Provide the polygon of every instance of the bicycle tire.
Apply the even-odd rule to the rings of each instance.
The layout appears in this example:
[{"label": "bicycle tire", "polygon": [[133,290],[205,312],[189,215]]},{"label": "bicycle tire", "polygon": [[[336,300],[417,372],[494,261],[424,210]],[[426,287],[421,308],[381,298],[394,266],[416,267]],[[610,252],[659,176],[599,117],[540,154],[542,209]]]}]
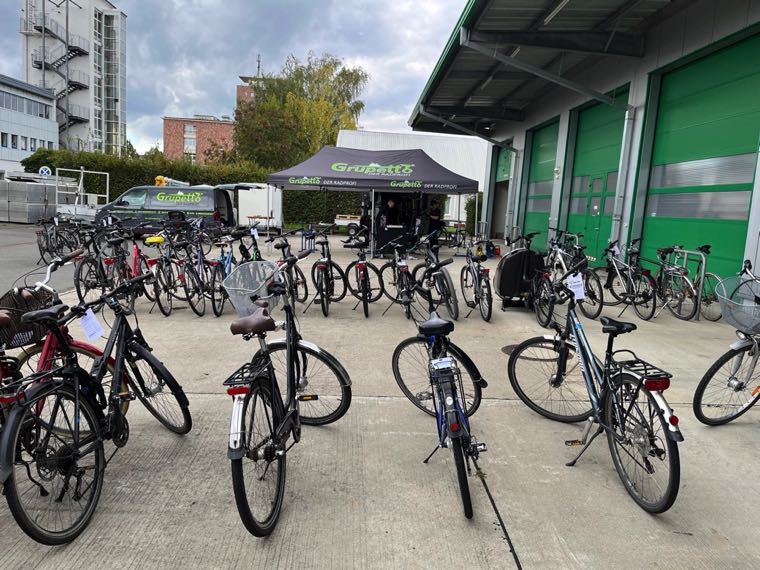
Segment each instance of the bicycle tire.
[{"label": "bicycle tire", "polygon": [[704,285],[697,282],[695,286],[697,290],[702,289],[702,296],[700,308],[700,315],[704,318],[710,321],[715,322],[719,321],[722,317],[721,306],[716,291],[716,289],[722,278],[710,272],[706,272],[704,278]]},{"label": "bicycle tire", "polygon": [[38,230],[39,233],[37,233],[36,239],[41,261],[47,265],[52,261],[52,257],[49,251],[48,240],[47,232],[43,230]]},{"label": "bicycle tire", "polygon": [[471,498],[468,480],[468,476],[465,457],[465,452],[462,443],[462,437],[451,438],[452,451],[456,468],[458,484],[462,501],[464,516],[468,519],[473,518],[473,511]]},{"label": "bicycle tire", "polygon": [[[154,286],[155,276],[153,276],[148,278],[141,284],[142,290],[147,300],[151,302],[155,302],[154,291]],[[146,256],[140,254],[138,261],[138,270],[140,275],[149,274],[153,274],[151,267]]]},{"label": "bicycle tire", "polygon": [[688,277],[684,275],[673,275],[668,281],[671,292],[678,295],[681,300],[674,306],[671,299],[667,304],[668,310],[676,317],[685,321],[691,320],[696,314],[697,308],[696,299],[697,297],[695,288]]},{"label": "bicycle tire", "polygon": [[[607,432],[607,438],[614,465],[627,492],[642,509],[653,514],[665,512],[673,505],[678,494],[680,482],[680,460],[677,443],[667,436],[668,426],[657,403],[649,391],[641,385],[641,381],[632,375],[621,373],[613,380],[615,387],[614,394],[618,394],[621,407],[617,412],[635,414],[633,430],[629,431],[627,417],[625,430],[621,430],[617,422],[617,415],[614,410],[615,400],[612,393],[608,393],[604,403],[605,419],[610,428]],[[623,461],[620,451],[621,441],[631,444],[631,450],[625,450],[625,455],[632,459],[634,465],[640,464],[645,468],[641,471],[652,478],[659,471],[651,459],[664,461],[661,455],[663,452],[668,463],[667,485],[656,482],[653,486],[660,489],[664,487],[661,496],[650,499],[643,496],[646,486],[644,476],[631,476]],[[633,396],[645,397],[646,413],[641,410],[637,399],[633,402]],[[659,423],[659,429],[652,424]]]},{"label": "bicycle tire", "polygon": [[554,310],[553,295],[552,287],[547,277],[542,275],[533,280],[534,293],[533,296],[534,311],[538,324],[544,328],[548,327],[552,320]]},{"label": "bicycle tire", "polygon": [[[131,268],[124,259],[118,258],[113,268],[113,286],[116,287],[128,281],[132,278]],[[136,295],[131,289],[118,298],[119,302],[128,313],[133,313],[136,300]]]},{"label": "bicycle tire", "polygon": [[[181,386],[173,376],[149,349],[139,344],[132,344],[129,349],[132,355],[128,360],[131,371],[130,378],[130,383],[136,397],[163,426],[176,434],[183,435],[189,433],[192,428],[192,419],[189,409],[189,402]],[[169,412],[168,405],[158,404],[165,401],[175,404],[180,409]],[[170,397],[158,399],[157,395],[166,396],[165,387],[169,388]],[[145,377],[148,372],[154,377],[148,384]],[[145,362],[146,367],[140,367],[139,362]]]},{"label": "bicycle tire", "polygon": [[184,279],[181,281],[184,288],[188,303],[191,309],[197,316],[202,317],[205,313],[205,295],[201,281],[195,268],[191,263],[185,263],[184,268]]},{"label": "bicycle tire", "polygon": [[[367,274],[370,280],[370,288],[371,294],[368,302],[373,303],[379,300],[386,293],[383,279],[380,271],[372,262],[363,262],[366,263]],[[345,280],[347,289],[357,300],[361,300],[361,287],[356,268],[357,261],[353,261],[347,267],[345,271]],[[377,285],[373,287],[373,275]]]},{"label": "bicycle tire", "polygon": [[[428,344],[425,338],[417,336],[407,338],[399,343],[392,354],[392,370],[397,384],[407,399],[419,409],[429,415],[435,417],[436,413],[433,407],[433,396],[428,367],[429,357],[427,348]],[[469,359],[461,349],[450,342],[447,351],[456,360],[462,374],[462,385],[465,391],[461,396],[465,404],[465,412],[468,417],[473,415],[479,408],[482,398],[482,389],[478,383],[480,375],[477,369],[473,368]],[[401,354],[408,350],[406,354]]]},{"label": "bicycle tire", "polygon": [[469,265],[464,265],[460,272],[460,285],[464,301],[467,306],[471,308],[475,306],[476,298],[476,284],[471,270]]},{"label": "bicycle tire", "polygon": [[294,300],[300,303],[306,302],[308,295],[308,285],[304,273],[298,265],[293,265],[294,273],[294,278],[295,280],[293,285],[294,295]]},{"label": "bicycle tire", "polygon": [[[269,378],[257,378],[251,384],[250,389],[245,397],[239,430],[241,434],[245,434],[246,451],[240,459],[231,459],[231,471],[234,497],[240,518],[247,530],[254,536],[261,537],[270,535],[276,526],[282,507],[285,487],[286,469],[286,455],[284,450],[276,456],[271,446],[266,446],[266,451],[262,452],[263,457],[259,458],[255,450],[265,446],[266,442],[274,440],[276,427],[280,421],[280,415],[273,403]],[[263,487],[266,477],[275,484],[272,500],[266,501],[263,507],[263,517],[253,512],[246,488],[259,489]],[[251,425],[263,416],[262,429],[262,441],[251,443],[255,436],[254,427],[249,428],[247,420],[250,409]],[[258,467],[261,473],[251,473],[246,477],[244,463],[248,466],[252,465],[255,471]],[[256,409],[261,402],[261,411]],[[245,479],[249,479],[248,486]]]},{"label": "bicycle tire", "polygon": [[[750,345],[737,349],[731,349],[719,357],[706,372],[695,390],[693,401],[693,410],[697,419],[704,424],[712,426],[724,425],[736,419],[748,411],[760,398],[760,378],[757,378],[757,370],[752,370],[752,379],[745,385],[742,379],[747,377],[749,371],[745,364],[748,359],[751,363],[750,351],[754,346]],[[725,391],[729,400],[719,404],[704,401],[706,395],[711,396],[713,388],[716,392],[721,389]],[[733,408],[733,412],[717,417],[711,416],[707,411],[713,408]],[[741,363],[732,362],[737,357],[741,357]],[[740,368],[736,371],[732,370],[737,363]],[[726,367],[726,374],[720,373]],[[713,382],[714,388],[710,386]]]},{"label": "bicycle tire", "polygon": [[399,294],[399,286],[400,272],[398,272],[394,262],[390,261],[382,265],[379,270],[379,277],[383,285],[383,294],[391,301],[395,303],[400,303]]},{"label": "bicycle tire", "polygon": [[459,317],[459,310],[458,301],[451,277],[446,268],[441,268],[438,280],[441,287],[441,295],[446,306],[449,315],[453,321],[457,321]]},{"label": "bicycle tire", "polygon": [[490,321],[492,314],[492,307],[493,303],[492,294],[489,278],[485,277],[481,277],[479,303],[479,308],[482,319],[486,322]]},{"label": "bicycle tire", "polygon": [[370,294],[369,289],[369,281],[366,272],[364,276],[361,280],[360,286],[361,288],[361,302],[365,318],[369,318],[369,298]]},{"label": "bicycle tire", "polygon": [[[515,347],[509,357],[507,367],[510,384],[521,401],[538,414],[555,421],[567,423],[574,423],[584,421],[592,415],[592,407],[588,397],[588,393],[578,361],[575,357],[576,350],[572,343],[566,341],[568,352],[566,359],[565,377],[559,383],[555,375],[560,356],[556,341],[540,336],[526,340]],[[521,363],[545,363],[543,367],[530,375],[536,377],[536,389],[529,383],[528,370],[523,367],[518,372],[517,367]],[[542,351],[535,355],[525,352],[533,347]],[[545,395],[542,401],[535,395]]]},{"label": "bicycle tire", "polygon": [[656,311],[657,296],[652,281],[648,276],[636,273],[632,276],[629,282],[632,290],[632,302],[634,310],[639,317],[646,321],[651,320]]},{"label": "bicycle tire", "polygon": [[[346,279],[345,274],[341,267],[333,261],[329,261],[329,266],[330,270],[333,274],[333,289],[330,300],[332,302],[339,302],[345,298],[348,290],[346,284]],[[319,262],[317,262],[312,265],[311,272],[311,278],[314,285],[316,286],[317,267]]]},{"label": "bicycle tire", "polygon": [[[303,394],[307,389],[311,390],[310,395],[317,395],[317,400],[299,401],[299,414],[302,425],[324,425],[332,423],[343,417],[349,409],[352,398],[351,382],[347,372],[335,357],[323,349],[305,341],[299,341],[297,346],[298,362],[297,376],[298,380],[298,391]],[[287,374],[286,342],[283,338],[267,344],[276,379],[285,379]],[[284,382],[281,388],[285,389]]]},{"label": "bicycle tire", "polygon": [[408,320],[412,320],[412,315],[411,308],[414,301],[413,292],[411,288],[411,275],[407,272],[401,272],[398,277],[398,283],[400,294],[400,302],[403,306],[405,316]]},{"label": "bicycle tire", "polygon": [[[46,388],[43,396],[36,400],[31,396],[32,405],[13,408],[3,429],[2,443],[4,448],[0,452],[5,457],[13,457],[13,470],[3,486],[9,508],[19,527],[33,540],[46,545],[59,545],[71,542],[87,528],[97,506],[102,489],[105,465],[105,453],[99,425],[99,416],[87,398],[78,398],[71,386],[64,384],[50,391]],[[77,478],[78,484],[65,488],[63,480],[58,488],[60,500],[45,499],[51,492],[34,489],[38,485],[31,484],[25,492],[19,489],[24,477],[31,480],[25,456],[33,460],[36,467],[30,468],[38,474],[34,481],[41,486],[63,475],[60,469],[50,469],[46,463],[37,461],[29,446],[20,440],[28,430],[34,430],[38,436],[45,428],[59,433],[52,441],[57,447],[48,451],[74,462],[70,468],[77,468],[83,459],[79,454],[82,449],[90,449],[83,457],[94,463],[81,467],[82,471],[79,478],[91,473],[92,484],[81,486],[81,479]],[[71,495],[67,502],[64,496],[70,492],[76,494],[82,489],[90,492],[81,515],[66,528],[61,530],[44,528],[40,519],[57,505],[71,507],[82,502]],[[66,405],[65,401],[71,402],[72,408],[78,400],[80,414],[78,420],[80,436],[86,435],[87,445],[76,448],[60,434],[67,426],[56,428],[59,415],[57,411]],[[44,504],[37,508],[39,516],[30,516],[30,507],[23,505],[27,500],[32,501],[36,498]],[[51,416],[45,422],[38,419],[47,410],[51,410]],[[62,419],[73,429],[64,408]],[[52,397],[54,402],[39,402]],[[54,517],[63,524],[63,517]],[[51,448],[48,442],[45,453]],[[73,407],[69,414],[75,415]]]},{"label": "bicycle tire", "polygon": [[604,302],[603,299],[603,292],[601,283],[597,274],[587,269],[582,272],[584,284],[584,293],[585,297],[583,301],[578,302],[578,306],[583,314],[588,318],[592,320],[598,318],[602,311]]},{"label": "bicycle tire", "polygon": [[[77,262],[74,274],[74,285],[76,293],[80,303],[84,303],[98,299],[106,292],[106,285],[104,277],[101,273],[101,268],[98,261],[95,258],[87,256]],[[101,305],[99,304],[92,307],[93,312],[97,312],[101,309]]]},{"label": "bicycle tire", "polygon": [[327,269],[319,270],[316,285],[317,294],[319,297],[321,309],[324,317],[328,317],[329,313],[330,294],[327,290]]},{"label": "bicycle tire", "polygon": [[213,314],[217,317],[220,317],[223,313],[227,297],[227,293],[222,284],[224,277],[224,269],[221,264],[217,264],[213,268],[211,276],[211,302]]},{"label": "bicycle tire", "polygon": [[172,270],[164,259],[160,259],[156,266],[156,279],[154,285],[154,295],[160,311],[164,316],[170,316],[172,311],[173,297],[171,291],[173,276]]}]

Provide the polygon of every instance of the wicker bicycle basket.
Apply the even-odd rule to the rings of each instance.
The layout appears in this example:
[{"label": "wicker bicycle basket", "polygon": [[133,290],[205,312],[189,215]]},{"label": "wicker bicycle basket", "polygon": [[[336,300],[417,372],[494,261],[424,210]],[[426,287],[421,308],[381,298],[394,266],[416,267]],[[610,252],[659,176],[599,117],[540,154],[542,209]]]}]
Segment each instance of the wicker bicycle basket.
[{"label": "wicker bicycle basket", "polygon": [[748,278],[744,276],[735,276],[723,280],[718,284],[715,290],[720,302],[722,315],[726,322],[742,332],[751,335],[760,334],[760,280]]},{"label": "wicker bicycle basket", "polygon": [[33,344],[44,339],[48,331],[44,325],[36,324],[21,324],[21,318],[24,313],[44,308],[49,305],[52,295],[48,292],[42,291],[36,292],[30,289],[18,290],[20,291],[11,290],[0,297],[0,309],[8,312],[12,319],[11,325],[0,329],[0,348],[10,349],[17,348]]},{"label": "wicker bicycle basket", "polygon": [[268,285],[274,281],[282,282],[283,278],[278,266],[270,261],[253,261],[238,265],[223,281],[223,286],[227,293],[231,303],[241,317],[249,316],[259,309],[254,300],[268,301],[270,312],[276,308],[279,298],[268,291]]}]

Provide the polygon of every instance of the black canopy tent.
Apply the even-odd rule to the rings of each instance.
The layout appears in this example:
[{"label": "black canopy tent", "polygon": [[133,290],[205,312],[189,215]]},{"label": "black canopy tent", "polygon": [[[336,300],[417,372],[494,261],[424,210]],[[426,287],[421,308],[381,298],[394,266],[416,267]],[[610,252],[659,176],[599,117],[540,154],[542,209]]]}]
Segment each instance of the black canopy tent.
[{"label": "black canopy tent", "polygon": [[478,194],[478,182],[454,173],[436,162],[421,149],[374,151],[330,146],[326,146],[310,158],[288,169],[270,174],[267,183],[286,189],[368,191],[372,193],[371,221],[372,247],[374,253],[375,216],[374,209],[376,190],[388,193],[455,194]]}]

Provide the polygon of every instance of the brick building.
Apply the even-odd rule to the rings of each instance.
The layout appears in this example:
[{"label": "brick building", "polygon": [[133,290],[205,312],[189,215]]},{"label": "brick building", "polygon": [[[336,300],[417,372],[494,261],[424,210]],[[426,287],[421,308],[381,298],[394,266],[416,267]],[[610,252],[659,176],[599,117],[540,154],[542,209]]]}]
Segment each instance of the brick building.
[{"label": "brick building", "polygon": [[172,159],[184,158],[192,163],[204,164],[206,156],[206,151],[212,147],[213,142],[227,149],[233,149],[234,121],[225,115],[220,118],[204,115],[197,115],[191,118],[163,117],[163,152],[166,157]]}]

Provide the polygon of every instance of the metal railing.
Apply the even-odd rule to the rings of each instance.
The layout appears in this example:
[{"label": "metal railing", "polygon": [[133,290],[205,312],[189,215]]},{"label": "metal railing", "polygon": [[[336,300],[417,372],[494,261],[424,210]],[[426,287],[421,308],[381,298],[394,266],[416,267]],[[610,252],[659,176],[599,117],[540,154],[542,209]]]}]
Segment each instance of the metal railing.
[{"label": "metal railing", "polygon": [[702,252],[678,248],[674,248],[673,257],[674,255],[674,264],[678,264],[682,259],[682,266],[686,275],[688,275],[688,265],[690,261],[698,264],[699,269],[698,282],[696,277],[693,282],[697,291],[696,310],[694,320],[700,320],[701,307],[706,269],[707,261],[706,255]]}]

